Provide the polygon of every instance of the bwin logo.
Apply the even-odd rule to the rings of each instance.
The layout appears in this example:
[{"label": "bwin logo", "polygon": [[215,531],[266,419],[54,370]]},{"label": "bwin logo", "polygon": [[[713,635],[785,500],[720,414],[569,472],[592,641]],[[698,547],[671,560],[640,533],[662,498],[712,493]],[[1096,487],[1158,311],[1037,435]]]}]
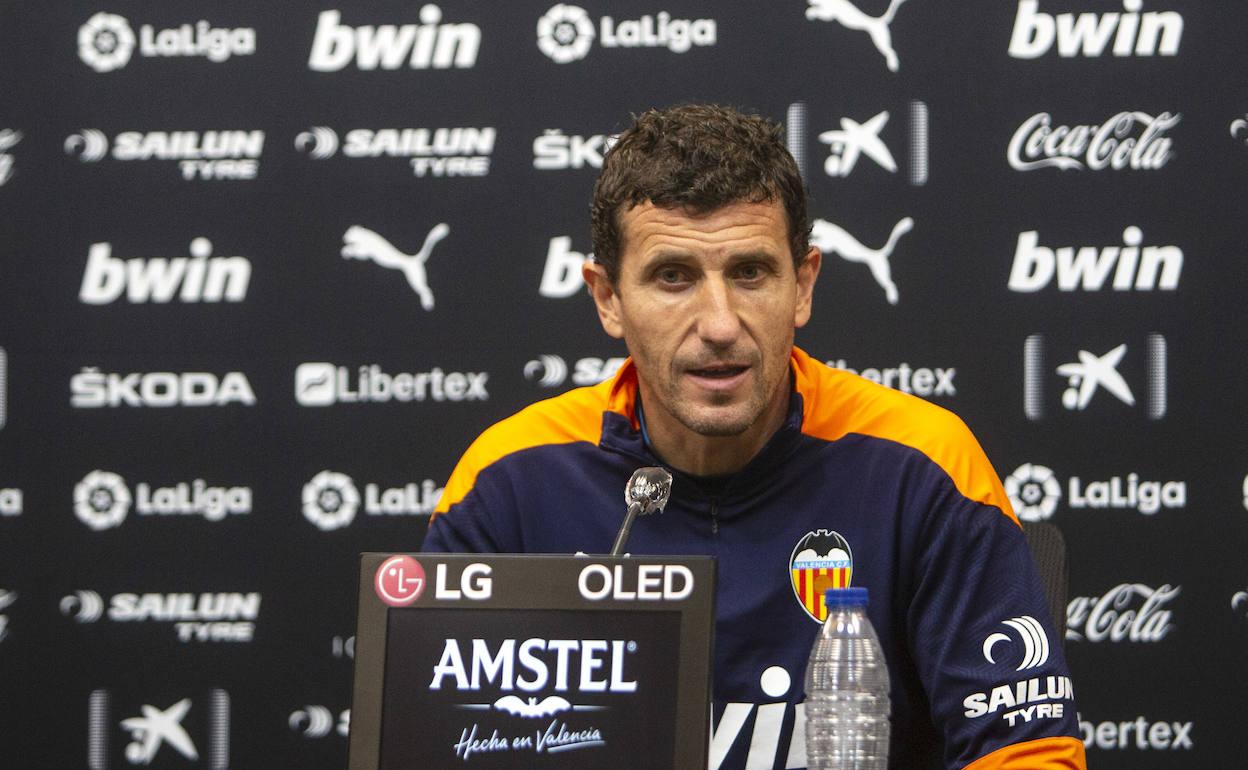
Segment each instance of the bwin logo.
[{"label": "bwin logo", "polygon": [[440,222],[428,233],[421,248],[417,253],[409,255],[400,251],[379,234],[360,226],[351,226],[343,236],[344,245],[341,254],[347,259],[371,260],[381,266],[402,271],[412,289],[418,296],[423,309],[430,312],[434,307],[434,296],[428,285],[426,263],[434,246],[449,234],[449,225]]},{"label": "bwin logo", "polygon": [[175,300],[186,303],[241,302],[246,296],[251,274],[251,263],[245,256],[211,257],[213,245],[206,237],[197,237],[190,242],[190,257],[117,259],[112,257],[111,243],[95,243],[90,246],[79,294],[80,302],[95,305],[110,304],[125,295],[126,301],[132,303],[168,303]]},{"label": "bwin logo", "polygon": [[64,143],[64,149],[67,154],[78,157],[81,162],[96,162],[104,158],[108,154],[109,144],[107,136],[101,131],[97,129],[81,129],[80,131],[67,137]]},{"label": "bwin logo", "polygon": [[584,284],[582,266],[593,258],[592,253],[584,254],[571,250],[572,240],[570,236],[558,236],[550,239],[547,256],[539,288],[540,296],[551,298],[563,298],[570,297],[577,293]]},{"label": "bwin logo", "polygon": [[1178,287],[1184,260],[1183,250],[1176,246],[1141,246],[1144,237],[1141,228],[1131,225],[1122,231],[1123,246],[1075,246],[1051,248],[1040,246],[1038,231],[1027,231],[1020,233],[1007,287],[1014,292],[1036,292],[1050,285],[1055,277],[1059,291],[1100,291],[1108,280],[1114,291],[1149,290],[1175,291]]},{"label": "bwin logo", "polygon": [[[1020,671],[1038,667],[1046,663],[1049,657],[1050,649],[1047,636],[1041,624],[1032,616],[1022,616],[1003,621],[1003,624],[1014,630],[1019,640],[1023,643],[1024,651],[1021,661],[1015,670]],[[993,655],[993,647],[1000,642],[1010,643],[1014,641],[1011,636],[1000,632],[991,633],[985,640],[982,649],[985,659],[991,664],[998,664]]]},{"label": "bwin logo", "polygon": [[323,470],[311,479],[303,488],[302,494],[303,512],[305,518],[323,531],[330,531],[346,527],[353,521],[360,503],[360,495],[352,479],[347,475],[327,470]]},{"label": "bwin logo", "polygon": [[866,264],[875,280],[884,291],[887,301],[895,306],[899,299],[897,286],[892,279],[889,260],[899,239],[913,228],[913,218],[905,217],[895,225],[885,245],[878,249],[869,248],[843,229],[827,220],[817,219],[813,222],[810,241],[826,255],[834,253],[846,261]]},{"label": "bwin logo", "polygon": [[1039,11],[1039,0],[1020,0],[1008,51],[1012,58],[1033,59],[1048,53],[1056,43],[1058,54],[1061,58],[1084,57],[1100,57],[1113,40],[1111,52],[1114,57],[1141,56],[1177,56],[1184,25],[1183,17],[1177,12],[1141,12],[1143,0],[1123,0],[1124,13],[1065,13],[1054,16]]},{"label": "bwin logo", "polygon": [[866,32],[877,49],[884,57],[889,70],[896,73],[899,69],[899,59],[892,46],[890,26],[898,9],[906,0],[891,0],[885,12],[879,17],[868,16],[849,0],[809,0],[810,6],[805,12],[808,20],[836,21],[848,29]]},{"label": "bwin logo", "polygon": [[312,159],[323,160],[334,156],[338,151],[340,143],[337,133],[327,126],[315,126],[297,135],[294,145],[298,151],[307,152]]},{"label": "bwin logo", "polygon": [[568,371],[568,366],[562,357],[555,355],[542,355],[537,359],[531,360],[524,366],[524,375],[526,380],[532,381],[537,377],[537,383],[543,387],[556,387],[562,384],[567,379]]},{"label": "bwin logo", "polygon": [[63,597],[59,604],[59,609],[64,616],[73,618],[75,622],[82,624],[94,623],[102,617],[104,609],[104,604],[100,594],[91,590],[76,590],[73,594]]},{"label": "bwin logo", "polygon": [[309,69],[322,72],[340,71],[353,63],[361,70],[397,70],[405,66],[417,70],[432,69],[469,68],[475,66],[481,38],[481,28],[471,23],[442,23],[443,15],[438,5],[426,4],[419,11],[420,24],[347,26],[342,24],[340,10],[327,10],[320,13],[308,62]]}]

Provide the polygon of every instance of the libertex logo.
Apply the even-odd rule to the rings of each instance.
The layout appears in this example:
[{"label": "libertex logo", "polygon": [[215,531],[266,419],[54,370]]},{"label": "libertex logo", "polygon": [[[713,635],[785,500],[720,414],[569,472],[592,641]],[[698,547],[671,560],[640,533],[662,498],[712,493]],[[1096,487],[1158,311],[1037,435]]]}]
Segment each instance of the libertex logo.
[{"label": "libertex logo", "polygon": [[[927,183],[929,167],[929,124],[928,109],[925,102],[913,100],[904,109],[882,110],[866,118],[841,115],[835,118],[838,127],[822,131],[817,136],[819,143],[827,148],[821,167],[828,178],[839,179],[850,177],[856,169],[865,168],[879,170],[889,174],[899,174],[899,156],[905,164],[905,176],[911,186],[921,186]],[[811,156],[808,146],[808,129],[811,123],[809,103],[804,102],[791,103],[786,112],[785,129],[786,145],[795,160],[804,179],[808,179]],[[885,140],[888,136],[892,147]]]}]

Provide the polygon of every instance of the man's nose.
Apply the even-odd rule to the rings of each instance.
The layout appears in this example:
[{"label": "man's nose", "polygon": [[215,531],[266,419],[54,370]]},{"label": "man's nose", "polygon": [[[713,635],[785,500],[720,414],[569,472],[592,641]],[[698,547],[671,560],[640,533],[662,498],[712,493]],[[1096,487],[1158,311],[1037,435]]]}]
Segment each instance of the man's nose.
[{"label": "man's nose", "polygon": [[699,293],[699,302],[697,310],[697,331],[700,337],[709,344],[717,346],[726,346],[735,343],[741,331],[741,324],[730,286],[726,280],[718,276],[710,276],[703,281]]}]

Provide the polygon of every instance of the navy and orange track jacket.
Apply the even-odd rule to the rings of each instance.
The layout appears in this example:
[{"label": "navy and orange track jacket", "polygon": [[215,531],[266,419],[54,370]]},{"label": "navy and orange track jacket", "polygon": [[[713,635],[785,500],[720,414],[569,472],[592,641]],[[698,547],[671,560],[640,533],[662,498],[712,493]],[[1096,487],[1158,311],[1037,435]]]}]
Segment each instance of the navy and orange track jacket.
[{"label": "navy and orange track jacket", "polygon": [[[804,768],[803,675],[823,609],[820,589],[846,583],[870,589],[869,615],[881,641],[891,674],[892,768],[970,768],[974,770],[1070,770],[1086,768],[1068,670],[1026,542],[1000,482],[979,445],[959,418],[940,407],[828,367],[795,348],[791,359],[794,389],[786,422],[744,470],[713,482],[676,472],[666,512],[637,520],[627,550],[638,555],[715,555],[718,569],[710,768]],[[429,551],[564,553],[607,553],[623,517],[622,490],[637,467],[661,464],[645,443],[638,420],[636,372],[630,361],[609,381],[537,403],[487,429],[470,447],[452,474],[428,530],[423,548]]]}]

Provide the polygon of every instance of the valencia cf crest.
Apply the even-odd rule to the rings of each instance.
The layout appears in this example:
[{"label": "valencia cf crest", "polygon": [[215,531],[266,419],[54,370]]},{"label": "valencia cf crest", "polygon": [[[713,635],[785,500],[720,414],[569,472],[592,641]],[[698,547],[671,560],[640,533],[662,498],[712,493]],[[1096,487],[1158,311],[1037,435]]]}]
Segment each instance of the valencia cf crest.
[{"label": "valencia cf crest", "polygon": [[824,597],[825,589],[849,587],[851,581],[853,565],[852,553],[848,543],[838,532],[822,529],[808,533],[799,540],[792,553],[790,561],[790,575],[795,596],[798,602],[812,619],[821,624],[828,615]]}]

